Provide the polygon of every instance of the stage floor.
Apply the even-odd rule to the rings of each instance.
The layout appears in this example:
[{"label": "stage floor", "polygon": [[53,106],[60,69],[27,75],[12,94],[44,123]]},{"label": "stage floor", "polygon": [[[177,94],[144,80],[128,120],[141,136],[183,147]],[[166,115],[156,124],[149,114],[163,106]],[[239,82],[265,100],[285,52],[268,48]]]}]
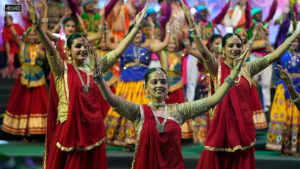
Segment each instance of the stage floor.
[{"label": "stage floor", "polygon": [[[44,148],[44,143],[28,143],[12,141],[8,141],[0,140],[0,168],[3,169],[7,168],[2,166],[6,163],[15,163],[21,169],[29,168],[28,165],[32,165],[32,169],[41,169],[42,161],[42,156]],[[293,157],[281,156],[279,152],[263,150],[256,150],[255,154],[257,169],[300,169],[300,157]],[[133,157],[133,152],[123,152],[123,147],[107,146],[108,168],[111,169],[121,169],[130,168]],[[193,144],[187,143],[182,145],[182,151],[185,163],[187,169],[195,169],[203,148],[203,146],[199,144]]]}]

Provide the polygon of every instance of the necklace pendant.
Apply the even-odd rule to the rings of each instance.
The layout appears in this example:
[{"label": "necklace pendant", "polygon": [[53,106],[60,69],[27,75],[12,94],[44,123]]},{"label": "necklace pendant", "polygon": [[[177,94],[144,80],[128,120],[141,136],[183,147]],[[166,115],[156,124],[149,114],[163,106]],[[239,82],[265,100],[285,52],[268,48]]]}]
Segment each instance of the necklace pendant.
[{"label": "necklace pendant", "polygon": [[159,133],[163,133],[164,131],[164,126],[159,124],[156,124],[156,127]]},{"label": "necklace pendant", "polygon": [[88,93],[88,87],[87,86],[83,86],[83,93],[86,93],[84,94]]}]

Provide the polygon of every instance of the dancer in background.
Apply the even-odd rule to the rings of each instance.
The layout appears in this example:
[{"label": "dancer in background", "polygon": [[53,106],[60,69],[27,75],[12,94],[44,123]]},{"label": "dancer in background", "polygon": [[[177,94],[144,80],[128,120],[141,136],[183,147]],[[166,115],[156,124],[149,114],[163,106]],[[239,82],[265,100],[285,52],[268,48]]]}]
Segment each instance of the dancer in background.
[{"label": "dancer in background", "polygon": [[18,45],[20,46],[19,53],[19,58],[21,65],[21,74],[16,81],[12,89],[5,113],[3,122],[2,126],[2,130],[8,133],[15,135],[22,135],[26,141],[26,136],[45,134],[46,133],[47,105],[48,98],[46,89],[44,72],[42,66],[45,61],[45,53],[40,43],[40,39],[37,34],[37,30],[33,27],[29,27],[23,37],[22,42]]},{"label": "dancer in background", "polygon": [[[231,0],[229,0],[218,15],[210,21],[208,20],[208,16],[210,15],[206,6],[202,5],[197,7],[197,11],[195,15],[196,22],[199,28],[200,32],[201,36],[202,35],[201,39],[202,37],[204,44],[207,44],[208,41],[214,33],[214,28],[217,27],[218,24],[220,24],[228,10],[230,6]],[[220,32],[219,32],[220,34],[222,33]]]},{"label": "dancer in background", "polygon": [[[209,112],[208,131],[205,144],[197,168],[224,169],[238,169],[242,168],[255,169],[254,147],[255,141],[255,129],[253,121],[253,114],[251,106],[251,94],[250,81],[251,77],[265,69],[283,54],[300,33],[300,23],[298,23],[297,28],[291,37],[286,40],[283,44],[270,54],[253,62],[245,63],[236,81],[237,85],[234,86],[220,103]],[[243,47],[242,41],[238,35],[234,34],[228,34],[223,37],[222,42],[222,54],[224,55],[224,59],[221,64],[217,64],[216,59],[206,47],[203,43],[192,16],[186,6],[182,3],[184,11],[189,22],[190,27],[192,31],[197,48],[200,51],[207,68],[213,80],[210,93],[214,93],[224,81],[224,78],[228,75],[235,64],[235,59],[239,58],[241,55]]]},{"label": "dancer in background", "polygon": [[17,77],[19,72],[18,69],[20,67],[20,63],[18,58],[18,54],[19,50],[18,47],[18,43],[20,43],[20,36],[22,36],[24,32],[23,28],[18,24],[13,23],[13,19],[11,15],[8,15],[7,11],[6,14],[4,18],[5,22],[4,27],[2,32],[2,36],[5,47],[7,59],[7,69],[8,70],[4,71],[6,76],[9,77]]},{"label": "dancer in background", "polygon": [[[262,129],[267,128],[266,116],[264,111],[263,110],[261,102],[258,91],[256,87],[256,81],[257,80],[253,79],[251,81],[251,93],[252,99],[251,104],[253,112],[253,117],[254,125],[256,129]],[[246,48],[250,47],[250,51],[252,49],[253,41],[257,33],[256,29],[258,28],[256,27],[253,34],[252,38],[248,40],[248,35],[245,29],[241,28],[236,29],[235,32],[236,34],[240,36],[243,44],[244,45],[243,50],[248,49]],[[248,62],[249,61],[250,53],[247,58]]]},{"label": "dancer in background", "polygon": [[[299,151],[299,136],[300,122],[299,117],[300,115],[299,110],[296,105],[292,102],[295,97],[290,95],[289,91],[292,86],[294,86],[296,91],[300,93],[300,53],[296,52],[298,45],[298,38],[292,42],[292,43],[288,51],[286,51],[279,61],[282,66],[277,65],[279,77],[284,77],[277,84],[276,90],[271,110],[269,127],[268,136],[266,147],[268,149],[279,151],[284,155],[300,156],[297,154]],[[288,71],[290,79],[289,83],[283,83],[288,80],[285,75]],[[287,37],[291,36],[290,33]],[[282,70],[285,69],[285,71]]]},{"label": "dancer in background", "polygon": [[[47,123],[47,137],[45,145],[44,162],[44,168],[49,169],[70,168],[79,169],[84,168],[103,169],[107,168],[107,161],[104,142],[105,136],[104,119],[106,115],[103,98],[98,87],[92,78],[90,73],[90,69],[84,65],[86,59],[91,55],[95,53],[83,34],[75,33],[70,35],[67,40],[67,54],[73,59],[69,62],[66,62],[61,59],[58,52],[54,47],[47,37],[43,29],[38,22],[39,20],[35,9],[29,0],[27,0],[28,8],[33,24],[37,29],[42,42],[46,49],[49,62],[53,75],[50,82],[50,92],[49,107]],[[130,43],[138,31],[138,27],[140,26],[147,9],[147,4],[144,10],[136,16],[136,25],[128,35],[121,42],[117,48],[110,52],[104,57],[99,62],[104,72],[115,63],[119,55],[121,55]]]},{"label": "dancer in background", "polygon": [[[253,42],[250,61],[255,61],[255,60],[265,56],[270,53],[274,50],[271,45],[269,39],[268,25],[269,25],[272,19],[275,14],[278,2],[277,0],[273,0],[273,2],[270,9],[268,17],[263,22],[262,19],[262,10],[258,8],[255,8],[251,10],[251,14],[252,20],[250,29],[248,31],[249,39],[251,39],[253,35],[254,28],[256,28],[257,33],[255,37]],[[257,80],[260,76],[261,78],[261,84],[263,100],[263,108],[264,112],[268,112],[270,111],[271,101],[271,89],[270,91],[271,86],[272,70],[272,65],[270,65],[270,66],[260,73],[254,77]]]}]

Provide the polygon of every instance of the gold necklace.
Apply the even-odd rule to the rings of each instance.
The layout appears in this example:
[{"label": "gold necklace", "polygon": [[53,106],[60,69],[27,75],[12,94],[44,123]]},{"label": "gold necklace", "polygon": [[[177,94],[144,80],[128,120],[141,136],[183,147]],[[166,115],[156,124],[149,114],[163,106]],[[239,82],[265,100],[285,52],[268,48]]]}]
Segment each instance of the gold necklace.
[{"label": "gold necklace", "polygon": [[88,74],[89,73],[86,73],[87,79],[87,84],[85,84],[79,71],[75,68],[75,70],[82,84],[83,90],[82,88],[83,93],[86,93],[84,94],[88,93],[89,88],[90,84],[90,78]]}]

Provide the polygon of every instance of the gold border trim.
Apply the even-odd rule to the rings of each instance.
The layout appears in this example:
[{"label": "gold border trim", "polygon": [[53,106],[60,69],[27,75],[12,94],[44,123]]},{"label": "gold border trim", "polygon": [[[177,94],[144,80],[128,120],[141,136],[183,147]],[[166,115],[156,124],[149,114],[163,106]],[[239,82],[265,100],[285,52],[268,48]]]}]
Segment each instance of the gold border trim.
[{"label": "gold border trim", "polygon": [[254,146],[256,142],[256,138],[254,141],[250,143],[251,144],[247,146],[243,146],[239,145],[235,146],[232,148],[219,148],[207,146],[204,146],[204,149],[209,151],[213,151],[228,152],[234,152],[238,150],[246,150]]},{"label": "gold border trim", "polygon": [[104,138],[99,141],[93,144],[83,148],[84,147],[64,147],[58,142],[57,141],[56,145],[61,151],[70,152],[74,150],[83,151],[88,151],[92,149],[101,145],[105,140],[105,138]]}]

